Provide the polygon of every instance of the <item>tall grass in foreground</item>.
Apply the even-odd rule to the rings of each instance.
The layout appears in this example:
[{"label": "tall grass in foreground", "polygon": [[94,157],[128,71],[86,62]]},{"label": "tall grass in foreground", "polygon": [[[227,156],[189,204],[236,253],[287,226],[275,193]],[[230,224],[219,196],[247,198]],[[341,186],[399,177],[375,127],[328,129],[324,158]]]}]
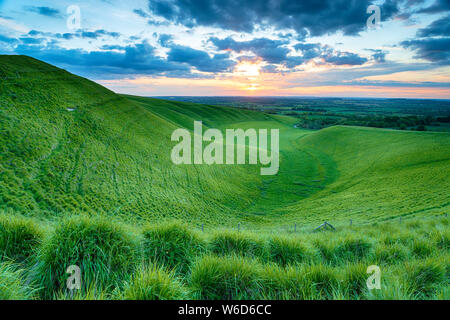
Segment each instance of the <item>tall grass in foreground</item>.
[{"label": "tall grass in foreground", "polygon": [[155,263],[177,271],[183,274],[187,273],[190,265],[197,255],[201,255],[205,248],[205,242],[194,232],[188,229],[186,225],[174,222],[155,226],[146,226],[142,232],[143,236],[143,253],[144,259],[147,259]]},{"label": "tall grass in foreground", "polygon": [[33,298],[36,290],[32,288],[26,284],[24,275],[25,271],[12,264],[8,263],[0,263],[0,300],[27,300]]},{"label": "tall grass in foreground", "polygon": [[17,216],[0,215],[0,261],[9,259],[21,262],[31,257],[39,246],[43,237],[43,233],[37,224],[33,223],[32,220]]},{"label": "tall grass in foreground", "polygon": [[[10,220],[1,220],[0,239],[16,239],[4,242],[0,254],[7,261],[0,265],[0,298],[5,299],[135,299],[139,300],[156,299],[449,299],[449,232],[446,217],[433,220],[419,220],[417,224],[391,227],[382,224],[365,227],[353,227],[332,232],[277,235],[227,231],[216,231],[211,234],[194,232],[187,225],[175,223],[141,227],[133,227],[100,218],[74,217],[61,220],[54,225],[39,226],[36,221],[10,215]],[[66,287],[67,268],[70,264],[79,266],[82,273],[82,290],[69,291]],[[368,265],[378,265],[381,270],[381,289],[368,290],[366,283]],[[38,241],[28,242],[17,239],[28,239],[27,234],[39,235]],[[48,230],[46,235],[34,230]]]},{"label": "tall grass in foreground", "polygon": [[167,272],[163,269],[155,266],[149,266],[141,269],[136,273],[131,276],[130,280],[125,282],[123,290],[117,294],[118,299],[133,300],[166,300],[183,299],[188,298],[187,291],[177,279],[174,272]]},{"label": "tall grass in foreground", "polygon": [[43,244],[37,257],[37,265],[34,276],[37,282],[43,289],[43,297],[50,298],[55,291],[64,291],[68,277],[67,268],[72,265],[78,266],[83,271],[82,291],[88,290],[91,285],[95,283],[95,289],[106,290],[113,287],[135,268],[138,261],[138,242],[119,224],[114,224],[104,219],[90,219],[82,217],[74,217],[62,221],[56,228],[52,234]]}]

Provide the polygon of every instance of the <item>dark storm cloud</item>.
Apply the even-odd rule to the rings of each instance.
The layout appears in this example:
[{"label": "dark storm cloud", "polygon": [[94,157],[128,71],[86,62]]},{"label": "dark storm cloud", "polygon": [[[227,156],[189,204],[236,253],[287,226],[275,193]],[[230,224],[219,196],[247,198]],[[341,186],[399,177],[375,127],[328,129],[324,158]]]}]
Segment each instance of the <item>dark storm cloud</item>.
[{"label": "dark storm cloud", "polygon": [[450,0],[435,0],[433,4],[428,7],[422,9],[417,12],[421,13],[435,13],[446,12],[450,11]]},{"label": "dark storm cloud", "polygon": [[450,64],[450,36],[445,38],[431,38],[411,40],[407,41],[403,41],[401,44],[403,47],[408,48],[415,50],[416,54],[415,58],[420,58],[428,61],[441,64],[446,65]]},{"label": "dark storm cloud", "polygon": [[315,43],[310,44],[302,43],[297,44],[293,47],[303,55],[295,56],[290,55],[291,51],[286,45],[290,42],[283,40],[273,40],[265,38],[259,38],[247,41],[235,41],[231,36],[224,39],[220,39],[212,37],[208,40],[220,50],[231,50],[238,53],[249,51],[253,53],[265,61],[270,64],[282,64],[289,68],[293,68],[315,58],[321,58],[326,63],[336,65],[362,65],[368,60],[354,53],[335,51],[330,47]]},{"label": "dark storm cloud", "polygon": [[44,6],[28,6],[30,7],[25,7],[25,10],[31,12],[38,13],[38,14],[50,17],[61,17],[60,11],[56,9]]},{"label": "dark storm cloud", "polygon": [[290,42],[283,40],[273,40],[265,38],[258,38],[248,41],[241,41],[239,42],[230,37],[224,39],[220,39],[216,37],[212,37],[208,40],[213,44],[220,50],[231,50],[240,53],[244,51],[249,51],[260,57],[264,60],[270,63],[279,64],[285,63],[289,60],[288,56],[287,56],[290,52],[289,48],[283,46]]},{"label": "dark storm cloud", "polygon": [[229,54],[217,54],[212,57],[210,57],[208,53],[204,51],[194,49],[189,47],[176,45],[171,47],[170,51],[169,51],[167,60],[170,62],[185,63],[196,68],[197,70],[205,72],[222,72],[229,71],[236,63],[229,59]]},{"label": "dark storm cloud", "polygon": [[[368,16],[366,9],[375,1],[369,0],[324,0],[320,1],[314,0],[276,0],[272,1],[262,0],[245,1],[227,0],[149,0],[149,8],[151,12],[168,20],[188,27],[199,26],[207,26],[249,33],[253,32],[258,25],[264,26],[268,25],[280,29],[288,28],[296,30],[298,34],[305,35],[305,30],[308,30],[311,36],[317,36],[334,33],[341,31],[347,35],[355,35],[365,29]],[[388,20],[399,12],[398,1],[394,0],[386,0],[381,7],[381,14],[382,20]]]},{"label": "dark storm cloud", "polygon": [[428,26],[424,28],[418,30],[417,35],[419,37],[423,37],[444,36],[450,36],[450,14],[446,16],[433,22]]}]

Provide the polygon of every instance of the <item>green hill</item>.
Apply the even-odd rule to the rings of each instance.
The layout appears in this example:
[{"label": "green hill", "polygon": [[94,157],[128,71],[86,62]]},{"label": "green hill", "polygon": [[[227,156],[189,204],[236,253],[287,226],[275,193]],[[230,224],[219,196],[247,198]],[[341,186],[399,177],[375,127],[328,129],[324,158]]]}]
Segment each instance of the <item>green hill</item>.
[{"label": "green hill", "polygon": [[[0,180],[0,207],[27,215],[52,218],[69,214],[104,215],[129,221],[170,219],[175,218],[198,224],[229,226],[242,222],[252,228],[297,223],[301,225],[317,224],[323,220],[342,221],[351,218],[362,223],[404,216],[436,214],[448,210],[450,171],[450,135],[446,133],[405,132],[354,127],[334,127],[318,131],[310,131],[293,128],[294,118],[275,116],[241,109],[193,104],[130,96],[118,95],[97,84],[37,60],[23,56],[0,56],[0,121],[1,125]],[[169,140],[172,131],[180,127],[192,129],[194,120],[202,120],[205,126],[223,128],[279,128],[281,137],[281,162],[279,175],[262,177],[254,166],[200,165],[172,165],[169,152],[174,143]]]},{"label": "green hill", "polygon": [[[115,94],[99,85],[37,60],[23,56],[0,56],[0,299],[359,299],[448,299],[449,241],[448,214],[450,182],[450,133],[407,132],[356,127],[336,127],[315,131],[293,128],[297,119],[238,109],[169,101]],[[182,127],[192,130],[194,120],[202,120],[206,128],[280,129],[280,170],[276,176],[261,176],[258,166],[200,165],[173,165],[170,158],[173,130]],[[83,287],[74,292],[67,289],[67,266],[80,266]],[[380,289],[367,289],[367,266],[378,265],[382,271]],[[312,229],[325,220],[331,222],[337,230],[317,232]]]}]

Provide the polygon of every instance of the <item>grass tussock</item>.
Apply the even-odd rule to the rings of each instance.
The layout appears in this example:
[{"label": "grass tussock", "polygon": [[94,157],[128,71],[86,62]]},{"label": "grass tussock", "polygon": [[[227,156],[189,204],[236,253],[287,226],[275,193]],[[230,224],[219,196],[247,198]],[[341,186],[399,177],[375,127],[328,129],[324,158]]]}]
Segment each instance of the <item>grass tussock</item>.
[{"label": "grass tussock", "polygon": [[403,277],[409,289],[414,297],[420,299],[431,298],[436,295],[442,286],[446,285],[448,281],[446,273],[446,269],[441,261],[431,260],[424,261],[419,261],[415,263],[408,263],[405,267]]},{"label": "grass tussock", "polygon": [[136,273],[132,275],[131,279],[125,283],[123,291],[117,297],[124,300],[176,300],[188,298],[186,289],[182,285],[180,281],[176,277],[174,272],[169,273],[162,269],[154,266],[151,266],[141,269]]},{"label": "grass tussock", "polygon": [[[32,298],[83,300],[128,299],[132,300],[169,299],[302,299],[448,299],[448,235],[445,225],[438,220],[433,223],[419,223],[392,228],[379,224],[368,227],[366,238],[356,226],[333,233],[315,233],[292,236],[229,231],[215,231],[212,235],[194,232],[186,225],[178,223],[168,223],[136,229],[110,220],[77,216],[58,221],[53,225],[48,225],[45,238],[34,222],[25,218],[2,220],[3,234],[14,234],[6,239],[16,239],[16,246],[11,246],[12,241],[7,241],[8,257],[17,257],[12,253],[20,251],[20,245],[29,250],[25,259],[31,263],[8,264],[2,265],[2,293],[5,298],[27,299]],[[69,291],[65,285],[69,275],[66,271],[69,265],[78,265],[81,270],[82,290]],[[381,289],[368,290],[366,281],[370,275],[366,273],[368,265],[379,265],[381,272]],[[18,239],[29,239],[22,234],[37,234],[42,241],[18,243]],[[390,234],[383,234],[379,230],[389,230]]]},{"label": "grass tussock", "polygon": [[191,262],[205,250],[205,242],[194,232],[190,230],[186,225],[178,223],[167,223],[156,226],[149,226],[143,229],[143,251],[144,259],[148,259],[155,264],[160,265],[184,274],[188,272]]},{"label": "grass tussock", "polygon": [[333,265],[341,265],[350,262],[360,262],[371,257],[373,253],[373,244],[368,240],[364,238],[359,238],[350,236],[339,238],[333,238],[332,240],[320,239],[315,241],[315,244],[319,252],[324,263],[327,263]]},{"label": "grass tussock", "polygon": [[226,300],[243,299],[254,299],[257,295],[259,289],[258,272],[259,266],[255,261],[236,256],[218,257],[208,255],[200,259],[193,265],[192,272],[190,279],[190,283],[194,297],[201,299],[215,300],[218,299]]},{"label": "grass tussock", "polygon": [[0,260],[13,260],[17,262],[21,262],[30,258],[39,246],[43,237],[43,233],[36,223],[29,219],[14,215],[12,216],[0,215]]},{"label": "grass tussock", "polygon": [[230,231],[224,231],[220,232],[216,232],[210,240],[210,249],[214,254],[221,255],[238,255],[250,258],[259,258],[264,259],[266,256],[266,250],[264,242],[260,239],[254,236],[246,234],[242,232]]},{"label": "grass tussock", "polygon": [[27,285],[24,278],[24,273],[25,273],[23,269],[19,269],[11,263],[0,263],[0,300],[28,300],[34,298],[35,290]]},{"label": "grass tussock", "polygon": [[65,272],[70,265],[77,265],[81,270],[81,280],[84,292],[90,288],[105,289],[113,287],[135,267],[138,259],[137,241],[119,224],[110,222],[104,219],[89,219],[81,217],[76,217],[63,220],[51,235],[43,244],[38,257],[39,264],[35,276],[42,286],[46,297],[51,297],[52,292],[64,290],[66,286],[66,281],[69,275]]},{"label": "grass tussock", "polygon": [[269,260],[283,266],[305,262],[311,260],[312,254],[311,250],[297,240],[284,237],[272,237],[268,242]]}]

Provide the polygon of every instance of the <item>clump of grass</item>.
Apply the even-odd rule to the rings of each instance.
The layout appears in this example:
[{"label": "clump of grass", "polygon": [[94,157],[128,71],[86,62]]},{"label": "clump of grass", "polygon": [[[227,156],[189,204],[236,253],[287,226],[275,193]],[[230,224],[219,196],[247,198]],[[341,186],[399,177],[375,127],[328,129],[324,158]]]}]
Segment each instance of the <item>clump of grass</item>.
[{"label": "clump of grass", "polygon": [[210,241],[210,250],[214,253],[218,255],[227,255],[234,254],[243,256],[251,258],[258,258],[256,257],[264,258],[265,254],[265,249],[264,242],[249,235],[245,234],[241,232],[229,231],[215,233],[212,237]]},{"label": "clump of grass", "polygon": [[450,232],[446,231],[447,230],[442,231],[438,230],[435,230],[429,234],[430,241],[431,240],[434,244],[434,245],[438,247],[439,249],[449,251],[450,249]]},{"label": "clump of grass", "polygon": [[367,273],[367,265],[363,264],[358,263],[358,264],[351,265],[346,268],[343,280],[341,283],[341,287],[346,294],[348,298],[353,299],[360,299],[365,298],[368,290],[366,282],[369,276]]},{"label": "clump of grass", "polygon": [[414,255],[419,258],[425,258],[431,255],[435,250],[431,242],[424,239],[415,239],[412,244],[411,246],[411,250]]},{"label": "clump of grass", "polygon": [[319,251],[324,262],[329,263],[334,265],[338,265],[343,264],[349,262],[359,262],[366,258],[368,258],[371,256],[373,247],[372,243],[367,240],[361,238],[349,237],[348,236],[343,238],[337,239],[333,239],[333,241],[316,240],[315,244]]},{"label": "clump of grass", "polygon": [[305,281],[310,283],[312,290],[311,299],[327,299],[325,300],[333,299],[335,292],[338,291],[339,279],[337,274],[335,270],[328,266],[320,264],[305,267],[303,271],[305,274]]},{"label": "clump of grass", "polygon": [[102,300],[109,300],[113,298],[112,293],[97,287],[95,284],[91,284],[90,286],[82,290],[76,290],[70,291],[65,289],[61,290],[54,294],[54,299],[57,300],[95,300],[93,301]]},{"label": "clump of grass", "polygon": [[35,290],[25,284],[23,275],[24,271],[19,269],[13,265],[9,263],[0,263],[0,300],[25,300],[32,299],[34,295]]},{"label": "clump of grass", "polygon": [[260,273],[262,290],[260,290],[258,298],[272,300],[300,300],[311,299],[313,294],[311,283],[305,278],[305,274],[302,269],[296,266],[289,266],[285,268],[275,265],[265,265]]},{"label": "clump of grass", "polygon": [[406,246],[410,246],[414,240],[414,235],[413,237],[412,233],[400,232],[402,233],[396,233],[392,235],[386,235],[380,238],[381,242],[389,245],[396,244],[400,244]]},{"label": "clump of grass", "polygon": [[169,273],[160,268],[154,266],[150,266],[142,269],[133,275],[129,281],[125,283],[123,291],[119,295],[119,299],[130,300],[168,300],[187,299],[187,292],[181,284],[175,277],[173,272]]},{"label": "clump of grass", "polygon": [[78,266],[81,270],[82,294],[90,288],[95,288],[101,291],[113,287],[134,268],[137,260],[137,241],[119,224],[110,222],[102,218],[91,219],[79,217],[63,220],[56,228],[52,235],[44,242],[39,254],[39,263],[36,272],[37,279],[45,289],[43,293],[46,298],[51,298],[52,293],[60,290],[65,291],[66,281],[69,276],[66,272],[67,268],[72,265]]},{"label": "clump of grass", "polygon": [[29,219],[14,215],[0,215],[0,261],[8,259],[18,262],[22,262],[30,258],[35,253],[41,242],[43,234],[38,225]]},{"label": "clump of grass", "polygon": [[214,300],[254,299],[258,293],[260,284],[258,278],[258,272],[259,266],[255,261],[236,256],[219,257],[213,256],[204,256],[193,265],[190,282],[194,298]]},{"label": "clump of grass", "polygon": [[395,264],[402,261],[406,260],[408,256],[408,252],[407,248],[400,244],[396,243],[388,245],[381,243],[376,246],[375,251],[376,261],[381,264]]},{"label": "clump of grass", "polygon": [[186,225],[178,223],[167,223],[157,226],[153,226],[145,227],[143,231],[143,238],[144,236],[143,247],[144,257],[149,259],[158,265],[163,265],[168,268],[184,274],[188,272],[191,263],[196,257],[204,252],[205,248],[205,243],[196,233],[188,229]]},{"label": "clump of grass", "polygon": [[439,261],[429,260],[425,261],[416,261],[416,262],[407,264],[404,269],[403,277],[408,287],[418,299],[428,298],[432,298],[434,294],[438,292],[439,289],[447,284],[446,270]]},{"label": "clump of grass", "polygon": [[308,260],[311,256],[311,254],[308,250],[308,248],[301,243],[295,240],[289,238],[283,237],[274,237],[269,240],[268,245],[269,258],[270,260],[283,266],[290,264],[294,264],[304,262]]}]

